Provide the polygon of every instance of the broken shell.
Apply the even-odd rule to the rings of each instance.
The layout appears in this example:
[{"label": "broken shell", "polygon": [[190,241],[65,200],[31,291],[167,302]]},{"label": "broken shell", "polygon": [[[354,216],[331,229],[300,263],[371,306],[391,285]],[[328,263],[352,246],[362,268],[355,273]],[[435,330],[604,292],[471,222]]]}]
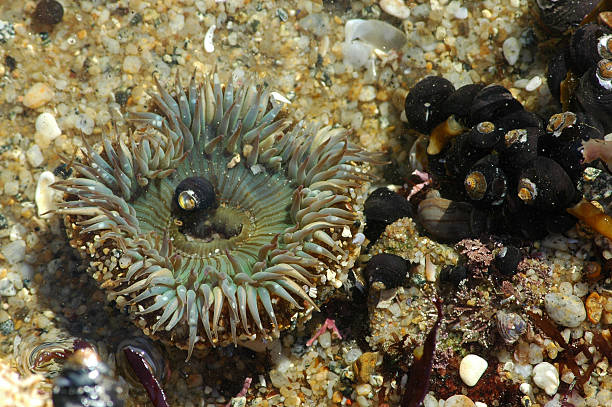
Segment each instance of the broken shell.
[{"label": "broken shell", "polygon": [[496,313],[496,322],[499,334],[506,344],[511,344],[517,341],[527,328],[527,323],[521,316],[513,312],[506,312],[501,310]]}]

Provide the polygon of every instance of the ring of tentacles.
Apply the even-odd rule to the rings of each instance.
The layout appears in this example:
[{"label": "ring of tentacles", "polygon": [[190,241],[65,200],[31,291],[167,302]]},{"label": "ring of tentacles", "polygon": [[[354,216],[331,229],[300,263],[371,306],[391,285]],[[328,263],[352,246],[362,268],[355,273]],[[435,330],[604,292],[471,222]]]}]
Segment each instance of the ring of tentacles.
[{"label": "ring of tentacles", "polygon": [[198,86],[193,77],[185,89],[177,78],[173,96],[157,82],[158,93],[150,95],[155,105],[150,111],[128,114],[133,127],[129,134],[104,136],[99,149],[84,141],[81,160],[72,163],[78,175],[53,185],[65,195],[56,212],[63,214],[71,244],[90,258],[89,272],[120,306],[128,306],[136,324],[148,335],[188,350],[188,359],[194,349],[278,336],[279,331],[306,317],[347,279],[347,271],[358,254],[362,219],[359,209],[369,181],[368,167],[379,158],[348,141],[346,129],[291,123],[281,117],[281,103],[272,98],[269,91],[249,84],[222,86],[216,74]]}]

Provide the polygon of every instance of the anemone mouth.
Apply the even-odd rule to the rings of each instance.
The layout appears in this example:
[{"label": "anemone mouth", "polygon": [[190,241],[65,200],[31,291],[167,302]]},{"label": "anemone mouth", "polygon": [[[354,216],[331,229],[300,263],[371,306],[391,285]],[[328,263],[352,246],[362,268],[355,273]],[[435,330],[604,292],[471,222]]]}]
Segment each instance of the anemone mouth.
[{"label": "anemone mouth", "polygon": [[[369,182],[368,165],[380,163],[380,158],[349,142],[345,129],[299,123],[292,126],[277,117],[282,106],[268,98],[268,91],[248,85],[235,88],[231,83],[223,88],[216,75],[198,87],[193,77],[186,89],[177,81],[173,97],[158,83],[159,94],[152,95],[156,111],[129,114],[135,128],[126,144],[121,136],[103,138],[101,152],[85,143],[82,162],[74,164],[79,176],[53,184],[66,195],[57,212],[64,215],[71,244],[90,258],[90,272],[121,306],[128,305],[136,323],[146,334],[188,350],[188,359],[194,348],[236,343],[240,339],[268,338],[310,314],[333,290],[341,286],[360,249],[352,239],[362,228],[360,208]],[[212,208],[194,211],[177,211],[175,198],[182,181],[199,177],[210,181],[216,200]],[[197,201],[187,197],[179,206],[192,209]]]}]

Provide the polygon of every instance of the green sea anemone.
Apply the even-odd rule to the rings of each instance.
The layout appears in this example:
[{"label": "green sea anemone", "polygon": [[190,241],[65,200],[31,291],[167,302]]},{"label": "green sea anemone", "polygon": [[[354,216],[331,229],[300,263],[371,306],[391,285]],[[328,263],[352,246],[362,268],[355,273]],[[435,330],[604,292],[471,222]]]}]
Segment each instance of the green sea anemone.
[{"label": "green sea anemone", "polygon": [[156,107],[148,112],[128,114],[135,128],[127,135],[104,136],[99,150],[85,143],[81,161],[73,164],[79,176],[55,183],[53,187],[65,193],[57,211],[64,216],[71,244],[90,259],[90,272],[103,289],[108,290],[119,306],[128,306],[136,324],[148,335],[188,350],[188,359],[194,348],[278,336],[279,331],[304,318],[344,282],[360,248],[358,235],[362,228],[361,204],[371,178],[367,168],[379,158],[348,141],[346,129],[317,125],[292,124],[279,117],[282,104],[269,97],[270,91],[252,86],[222,86],[216,74],[198,87],[193,77],[187,89],[182,87],[177,77],[174,97],[158,83],[159,94],[151,95]]}]

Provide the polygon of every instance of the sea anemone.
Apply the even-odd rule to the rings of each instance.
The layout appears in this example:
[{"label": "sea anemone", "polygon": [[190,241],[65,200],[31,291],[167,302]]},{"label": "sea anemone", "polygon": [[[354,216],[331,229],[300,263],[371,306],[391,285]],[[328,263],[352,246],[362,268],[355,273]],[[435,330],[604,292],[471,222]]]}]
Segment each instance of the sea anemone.
[{"label": "sea anemone", "polygon": [[216,73],[198,86],[193,76],[185,89],[177,77],[174,97],[157,82],[159,94],[152,94],[155,109],[127,115],[134,127],[128,135],[104,136],[99,150],[84,142],[81,161],[72,163],[78,175],[53,185],[65,195],[56,212],[63,215],[71,245],[90,258],[90,273],[121,307],[127,305],[137,325],[149,336],[188,350],[188,359],[195,347],[222,346],[244,340],[266,339],[304,319],[342,284],[360,249],[356,235],[362,231],[361,205],[372,176],[368,173],[369,165],[380,162],[379,157],[350,142],[344,128],[301,123],[293,124],[279,116],[282,104],[270,96],[270,90],[247,84],[222,86]]}]

